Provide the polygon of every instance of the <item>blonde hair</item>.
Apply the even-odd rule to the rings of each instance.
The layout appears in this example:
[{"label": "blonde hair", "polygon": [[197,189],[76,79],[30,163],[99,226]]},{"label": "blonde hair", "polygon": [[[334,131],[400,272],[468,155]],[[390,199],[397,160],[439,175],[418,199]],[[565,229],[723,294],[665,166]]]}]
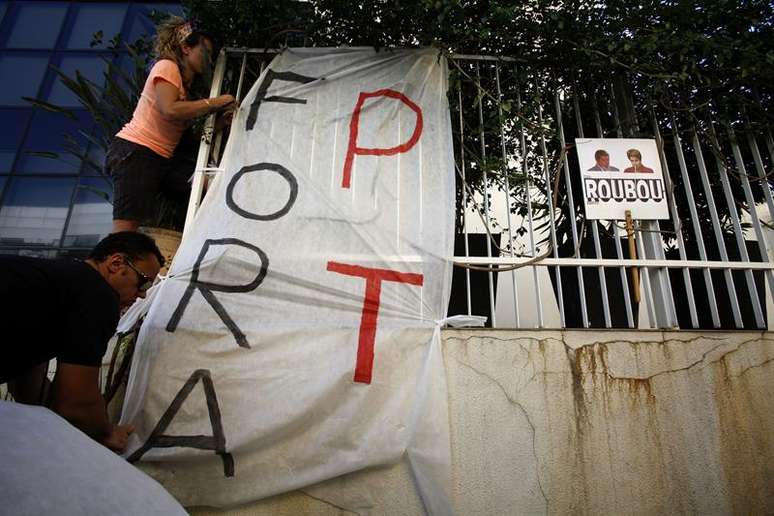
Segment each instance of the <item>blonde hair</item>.
[{"label": "blonde hair", "polygon": [[154,54],[157,59],[169,59],[175,61],[182,69],[182,62],[183,56],[182,49],[183,43],[192,46],[198,43],[198,34],[195,42],[190,41],[191,37],[194,33],[189,22],[177,16],[170,16],[158,25],[157,30],[157,34],[154,43]]}]

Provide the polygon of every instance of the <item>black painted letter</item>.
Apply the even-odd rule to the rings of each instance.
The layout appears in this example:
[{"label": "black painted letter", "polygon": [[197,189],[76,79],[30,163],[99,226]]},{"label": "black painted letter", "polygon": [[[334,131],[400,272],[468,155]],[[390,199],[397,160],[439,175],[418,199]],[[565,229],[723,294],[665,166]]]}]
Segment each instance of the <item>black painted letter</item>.
[{"label": "black painted letter", "polygon": [[[210,372],[204,369],[199,369],[194,372],[186,382],[162,416],[145,443],[126,460],[131,463],[138,461],[147,451],[154,448],[186,447],[207,450],[212,450],[222,458],[225,477],[234,477],[234,461],[232,455],[226,451],[226,445],[220,410]],[[213,434],[209,436],[203,435],[178,436],[164,435],[165,431],[199,380],[201,380],[206,400],[209,417]]]},{"label": "black painted letter", "polygon": [[[204,244],[191,273],[191,280],[178,305],[165,328],[169,332],[175,331],[195,290],[198,289],[202,295],[215,311],[233,335],[240,347],[250,348],[245,335],[231,318],[212,292],[250,292],[259,286],[265,277],[268,269],[269,263],[267,255],[258,247],[235,238],[224,238],[222,239],[207,239]],[[254,280],[245,285],[223,285],[209,282],[199,281],[199,271],[201,264],[211,245],[236,245],[252,250],[258,255],[261,261],[260,269]]]},{"label": "black painted letter", "polygon": [[[298,184],[294,175],[284,167],[279,164],[264,162],[254,165],[242,167],[232,178],[227,187],[226,194],[226,205],[233,211],[241,216],[249,219],[265,221],[278,219],[288,213],[296,200],[298,192]],[[286,204],[279,210],[273,213],[265,215],[256,214],[245,210],[236,204],[233,195],[236,184],[241,177],[247,173],[260,171],[262,170],[270,170],[276,172],[281,176],[289,183],[290,191]]]},{"label": "black painted letter", "polygon": [[257,119],[258,110],[260,106],[261,102],[278,102],[283,103],[306,104],[306,99],[301,99],[289,97],[277,96],[266,97],[267,90],[273,81],[277,80],[297,82],[306,84],[318,79],[316,78],[305,76],[292,72],[275,72],[272,70],[268,70],[265,77],[258,90],[255,98],[250,108],[246,123],[246,131],[252,130]]}]

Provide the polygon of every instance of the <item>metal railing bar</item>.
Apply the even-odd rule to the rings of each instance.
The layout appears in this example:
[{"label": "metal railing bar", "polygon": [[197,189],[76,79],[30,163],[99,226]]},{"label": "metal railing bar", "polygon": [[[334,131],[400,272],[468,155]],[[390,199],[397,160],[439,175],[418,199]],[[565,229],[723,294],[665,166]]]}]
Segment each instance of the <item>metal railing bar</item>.
[{"label": "metal railing bar", "polygon": [[[523,108],[521,98],[521,84],[518,82],[516,92],[517,110],[519,122],[519,126],[521,151],[522,170],[526,183],[524,197],[527,205],[528,227],[531,255],[533,258],[537,256],[537,250],[534,233],[534,222],[532,212],[532,200],[531,193],[532,189],[528,164],[528,152],[524,127]],[[536,301],[538,312],[538,327],[541,328],[545,327],[541,291],[537,268],[532,266],[533,280],[533,284],[535,291]]]},{"label": "metal railing bar", "polygon": [[[697,209],[694,200],[695,199],[682,147],[682,143],[679,133],[679,128],[673,114],[671,118],[673,136],[680,170],[691,216],[691,220],[699,254],[701,260],[707,262],[707,255]],[[714,328],[720,328],[720,323],[719,313],[714,293],[714,284],[708,267],[703,272],[703,273]]]},{"label": "metal railing bar", "polygon": [[[650,275],[652,269],[651,268],[642,268],[641,274],[642,282],[641,287],[643,288],[645,295],[645,304],[648,311],[650,327],[655,328],[660,326],[656,313]],[[641,231],[640,224],[637,224],[635,245],[639,256],[646,256],[643,239],[643,232]]]},{"label": "metal railing bar", "polygon": [[[605,273],[604,268],[600,267],[597,270],[601,288],[605,326],[608,328],[612,327],[608,293]],[[575,90],[572,95],[573,103],[573,108],[576,118],[578,134],[579,138],[584,138],[583,124],[578,99],[579,92]],[[591,223],[595,252],[596,258],[602,258],[601,246],[600,242],[599,233],[596,219],[589,222]],[[565,146],[564,136],[562,131],[561,142]]]},{"label": "metal railing bar", "polygon": [[[205,176],[205,168],[209,168],[208,163],[211,146],[210,139],[202,137],[199,148],[197,158],[183,231],[182,239],[185,239],[187,233],[189,233],[193,225],[193,221],[201,202],[202,198]],[[210,98],[220,95],[225,70],[226,60],[226,52],[220,51],[213,74],[213,78],[210,93]],[[215,122],[215,114],[211,114],[206,119],[203,134],[212,134]]]},{"label": "metal railing bar", "polygon": [[[563,165],[568,203],[568,217],[570,224],[574,253],[575,258],[579,256],[579,245],[575,207],[571,185],[571,180],[569,166],[569,162],[565,153],[563,157]],[[588,328],[590,326],[588,316],[585,287],[582,267],[576,269],[578,281],[582,320],[584,327]],[[554,91],[554,101],[557,120],[557,133],[559,137],[561,148],[564,149],[566,144],[563,129],[563,123],[559,95],[558,91]]]},{"label": "metal railing bar", "polygon": [[[668,274],[660,274],[656,273],[655,281],[659,286],[658,292],[661,298],[661,306],[667,308],[667,321],[656,321],[656,325],[667,327],[672,325],[676,319],[676,315],[673,309],[671,284]],[[651,316],[655,316],[656,308],[653,302],[654,298],[652,289],[654,284],[651,280],[649,270],[645,270],[643,286],[646,290],[647,307]],[[615,94],[615,85],[611,83],[611,98],[613,103],[614,119],[619,135],[632,136],[624,134]],[[624,90],[620,99],[625,107],[630,107],[631,121],[635,131],[639,133],[639,123],[627,96]],[[652,240],[652,233],[655,231],[660,233],[660,226],[658,221],[641,221],[638,226],[638,230],[642,230],[643,225],[647,227],[648,238]],[[651,248],[658,258],[663,258],[663,245],[659,238],[658,242],[652,244]],[[645,252],[645,246],[643,241],[640,252]],[[631,133],[631,125],[627,124],[627,132]],[[640,231],[637,244],[642,236],[644,232]]]},{"label": "metal railing bar", "polygon": [[613,267],[672,268],[735,270],[774,270],[774,262],[707,261],[699,260],[642,259],[582,258],[554,258],[548,257],[533,263],[529,257],[458,257],[454,256],[453,261],[458,264],[508,266],[524,264],[551,267],[556,266]]},{"label": "metal railing bar", "polygon": [[765,169],[757,142],[753,135],[748,133],[747,137],[749,145],[751,149],[759,180],[758,181],[763,192],[768,207],[770,219],[774,222],[774,197],[769,183],[767,178]]},{"label": "metal railing bar", "polygon": [[[495,63],[495,72],[496,86],[498,98],[498,119],[500,134],[501,148],[503,163],[504,180],[506,203],[506,217],[508,225],[509,250],[512,257],[514,254],[514,244],[512,227],[510,187],[509,183],[508,174],[507,156],[503,124],[502,101],[502,93],[500,84],[499,63]],[[518,291],[516,281],[516,271],[510,271],[514,307],[515,323],[518,328],[520,326],[520,322],[518,298]]]},{"label": "metal railing bar", "polygon": [[[624,267],[620,267],[619,270],[624,297],[624,301],[627,319],[628,328],[635,328],[632,308],[628,278]],[[592,95],[592,103],[596,129],[600,138],[604,138],[604,132],[602,126],[598,107],[596,97]],[[611,225],[616,252],[617,259],[623,259],[623,255],[618,226],[613,222]]]},{"label": "metal railing bar", "polygon": [[[466,257],[470,256],[469,249],[469,237],[467,229],[467,218],[466,213],[468,196],[467,196],[466,180],[466,170],[464,148],[464,131],[463,112],[462,95],[461,93],[462,85],[461,81],[458,85],[458,100],[459,114],[460,136],[460,153],[461,169],[463,185],[462,219],[464,246]],[[470,275],[470,269],[465,269],[466,298],[467,310],[468,315],[472,315],[472,309]]]},{"label": "metal railing bar", "polygon": [[242,58],[240,70],[240,74],[237,87],[236,96],[235,95],[237,105],[241,102],[241,95],[244,79],[246,69],[247,59],[247,53],[243,53]]},{"label": "metal railing bar", "polygon": [[[694,127],[692,131],[693,146],[710,214],[715,238],[719,250],[720,256],[723,261],[727,261],[728,257],[717,212],[715,205],[714,197],[710,184],[702,149],[696,128]],[[725,270],[724,274],[735,323],[738,329],[743,326],[740,309],[735,293],[735,284],[732,276],[730,270]],[[715,297],[714,290],[710,296]]]},{"label": "metal railing bar", "polygon": [[[489,189],[488,175],[486,169],[486,148],[483,115],[482,95],[480,93],[482,90],[480,77],[480,67],[478,62],[476,62],[476,83],[479,93],[477,96],[477,103],[479,119],[479,132],[481,151],[481,156],[483,180],[483,195],[485,215],[485,220],[487,228],[491,228],[490,220]],[[489,298],[492,326],[494,329],[496,326],[496,314],[494,298],[494,279],[493,272],[488,272]],[[486,249],[488,258],[492,256],[491,238],[486,238]]]},{"label": "metal railing bar", "polygon": [[[559,258],[555,224],[555,208],[553,205],[553,196],[548,161],[548,155],[544,132],[542,131],[543,125],[543,120],[542,99],[538,94],[538,121],[541,128],[540,135],[540,142],[544,173],[546,185],[546,191],[550,224],[550,234],[553,253],[555,258]],[[558,305],[562,327],[566,326],[566,321],[563,300],[563,293],[560,268],[557,265],[555,272]]]},{"label": "metal railing bar", "polygon": [[[652,124],[660,159],[665,182],[665,189],[671,217],[674,225],[679,255],[682,260],[687,260],[687,256],[684,239],[682,232],[682,226],[677,209],[677,203],[674,197],[674,185],[672,181],[664,148],[664,141],[661,134],[655,112],[651,103],[650,109]],[[682,273],[687,295],[692,328],[698,328],[699,325],[698,316],[690,271],[683,268]],[[674,305],[674,297],[672,297],[673,305],[673,312],[676,317],[677,314]]]},{"label": "metal railing bar", "polygon": [[[723,163],[716,159],[716,164],[722,187],[726,203],[728,207],[734,231],[735,238],[740,255],[740,258],[744,261],[750,261],[746,246],[739,216],[731,189],[727,171]],[[764,324],[762,311],[756,285],[751,271],[747,270],[745,273],[745,278],[752,305],[757,326],[763,328]],[[714,128],[714,123],[710,122],[710,127],[709,134],[714,147],[719,150],[721,149],[719,141]],[[753,204],[750,209],[755,209]]]},{"label": "metal railing bar", "polygon": [[[730,143],[736,166],[745,197],[748,206],[753,228],[755,233],[758,247],[762,260],[769,261],[762,226],[756,210],[756,205],[749,182],[747,173],[740,147],[737,142],[735,133],[731,125],[726,125],[729,136]],[[761,329],[764,327],[765,323],[762,311],[764,307],[761,306],[752,272],[748,270],[745,275],[749,277],[748,282],[748,287],[751,291],[751,296],[754,295],[753,306],[761,310],[760,317],[758,321],[758,312],[756,312],[756,321]],[[774,293],[774,276],[770,271],[766,275],[769,285],[770,292]],[[750,261],[749,256],[743,236],[741,247],[745,250],[741,255],[743,260]],[[752,289],[750,286],[750,281],[752,281]],[[727,176],[725,181],[728,182]],[[741,233],[741,225],[739,230]]]}]

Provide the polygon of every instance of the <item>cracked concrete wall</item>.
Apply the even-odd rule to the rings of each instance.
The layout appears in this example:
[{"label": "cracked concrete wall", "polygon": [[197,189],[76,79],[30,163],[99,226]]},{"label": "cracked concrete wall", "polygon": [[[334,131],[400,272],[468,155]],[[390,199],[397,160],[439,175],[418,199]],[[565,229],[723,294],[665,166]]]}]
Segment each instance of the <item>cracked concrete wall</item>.
[{"label": "cracked concrete wall", "polygon": [[[446,330],[443,335],[449,389],[455,508],[458,515],[550,514],[653,514],[657,513],[774,514],[774,336],[770,333],[677,332]],[[405,463],[353,474],[228,511],[195,508],[193,514],[276,515],[325,515],[342,514],[411,515],[424,513]]]}]

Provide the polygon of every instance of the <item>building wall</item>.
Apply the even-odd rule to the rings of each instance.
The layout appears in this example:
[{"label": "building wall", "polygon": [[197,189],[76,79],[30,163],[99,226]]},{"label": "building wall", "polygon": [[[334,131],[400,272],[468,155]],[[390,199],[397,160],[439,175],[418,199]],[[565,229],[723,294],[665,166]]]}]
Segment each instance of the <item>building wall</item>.
[{"label": "building wall", "polygon": [[[0,133],[0,253],[52,256],[67,254],[83,254],[111,230],[112,206],[103,196],[112,197],[112,186],[99,173],[82,165],[79,160],[64,153],[66,134],[75,139],[80,147],[99,163],[104,159],[104,152],[88,140],[100,131],[78,100],[63,84],[52,67],[60,69],[72,78],[76,71],[97,84],[104,84],[105,58],[128,70],[130,61],[124,44],[154,34],[154,26],[149,16],[152,11],[181,13],[180,2],[141,2],[26,1],[0,1],[0,125],[3,129]],[[71,110],[73,117],[34,108],[23,97],[35,98]],[[110,41],[118,37],[115,51],[110,51]],[[46,157],[40,153],[57,153],[61,159]],[[100,30],[102,34],[101,41],[95,41],[94,35]]]},{"label": "building wall", "polygon": [[[453,459],[454,503],[457,515],[543,514],[656,514],[679,513],[722,514],[774,514],[774,336],[770,333],[674,332],[445,330],[444,353],[448,378]],[[194,507],[193,514],[286,515],[366,514],[423,514],[405,463],[336,478],[323,484],[226,511]]]}]

